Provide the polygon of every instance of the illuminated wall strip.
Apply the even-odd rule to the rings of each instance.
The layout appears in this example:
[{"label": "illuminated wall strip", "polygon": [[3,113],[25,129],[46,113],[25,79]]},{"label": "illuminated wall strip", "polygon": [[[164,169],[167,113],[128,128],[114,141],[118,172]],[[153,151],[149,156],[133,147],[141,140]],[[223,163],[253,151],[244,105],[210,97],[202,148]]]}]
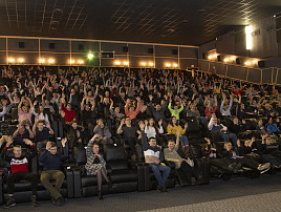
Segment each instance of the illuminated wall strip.
[{"label": "illuminated wall strip", "polygon": [[251,50],[253,46],[252,32],[253,30],[252,26],[247,26],[245,27],[246,41],[246,48],[247,50]]}]

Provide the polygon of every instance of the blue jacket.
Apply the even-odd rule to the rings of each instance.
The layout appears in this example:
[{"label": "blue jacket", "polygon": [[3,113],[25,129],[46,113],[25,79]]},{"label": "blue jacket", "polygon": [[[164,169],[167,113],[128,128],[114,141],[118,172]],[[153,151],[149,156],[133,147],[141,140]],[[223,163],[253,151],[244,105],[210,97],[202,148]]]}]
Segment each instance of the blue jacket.
[{"label": "blue jacket", "polygon": [[271,133],[272,134],[276,132],[279,132],[280,130],[277,126],[277,124],[268,124],[267,127],[268,131],[269,129]]},{"label": "blue jacket", "polygon": [[40,157],[39,162],[43,164],[43,171],[52,170],[60,170],[61,164],[62,166],[62,162],[68,158],[68,149],[66,144],[66,147],[63,148],[64,154],[65,155],[61,155],[58,151],[56,154],[52,154],[47,150],[46,150],[42,153]]}]

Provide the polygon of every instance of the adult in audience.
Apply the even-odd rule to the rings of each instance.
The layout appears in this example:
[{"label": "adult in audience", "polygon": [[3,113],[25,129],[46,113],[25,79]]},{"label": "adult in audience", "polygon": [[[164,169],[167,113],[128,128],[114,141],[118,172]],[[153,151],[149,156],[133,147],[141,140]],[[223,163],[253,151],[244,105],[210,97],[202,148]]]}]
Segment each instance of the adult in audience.
[{"label": "adult in audience", "polygon": [[[33,105],[29,97],[23,97],[22,96],[21,101],[18,106],[18,121],[20,122],[25,121],[27,124],[32,125],[32,121],[31,118],[33,113],[34,107],[33,109]],[[30,108],[29,109],[27,105],[24,105],[22,106],[24,100],[28,101],[29,103]]]},{"label": "adult in audience", "polygon": [[30,130],[30,125],[28,124],[24,121],[23,121],[19,123],[18,126],[17,130],[14,132],[12,136],[13,136],[14,140],[13,144],[15,145],[19,145],[24,148],[29,148],[29,145],[26,145],[24,141],[25,138],[29,139],[33,139],[34,137],[34,135],[31,129]]},{"label": "adult in audience", "polygon": [[[136,148],[135,148],[137,143],[138,137],[137,135],[138,129],[137,127],[132,126],[131,121],[129,117],[125,118],[127,119],[122,119],[120,124],[117,130],[117,133],[118,135],[123,134],[123,136],[125,140],[125,142],[128,146],[128,153],[130,158],[134,161],[136,161]],[[123,125],[126,124],[126,126]]]},{"label": "adult in audience", "polygon": [[165,148],[164,151],[164,157],[166,161],[170,161],[175,163],[176,167],[176,169],[181,169],[188,180],[191,184],[191,185],[195,185],[196,181],[200,180],[199,179],[199,172],[194,166],[194,161],[188,157],[187,159],[181,157],[177,152],[177,151],[179,147],[179,141],[181,132],[179,129],[176,133],[176,144],[173,139],[172,141],[171,138],[168,142],[168,148]]},{"label": "adult in audience", "polygon": [[145,162],[149,164],[150,169],[152,170],[155,177],[158,183],[158,185],[157,190],[161,192],[167,192],[166,183],[167,180],[170,174],[170,167],[160,164],[163,160],[163,155],[161,149],[157,146],[156,139],[152,137],[147,141],[147,139],[146,135],[144,131],[145,126],[143,123],[140,128],[141,128],[142,142],[143,151],[144,151]]},{"label": "adult in audience", "polygon": [[103,157],[100,153],[99,150],[99,146],[96,140],[96,138],[102,138],[102,136],[98,134],[95,134],[88,143],[86,151],[87,161],[85,168],[87,171],[87,175],[96,175],[97,179],[98,189],[98,196],[101,201],[103,199],[102,190],[102,181],[103,177],[106,181],[108,186],[109,191],[113,189],[111,182],[107,176],[106,165],[106,163]]},{"label": "adult in audience", "polygon": [[50,138],[50,136],[54,134],[54,132],[50,126],[48,126],[44,125],[44,121],[38,121],[35,125],[34,123],[33,129],[32,129],[35,136],[35,140],[36,142],[37,148],[45,148],[47,142]]},{"label": "adult in audience", "polygon": [[6,155],[5,159],[10,165],[10,173],[7,180],[7,188],[8,198],[4,206],[4,208],[9,208],[15,206],[16,204],[14,197],[15,183],[20,181],[21,180],[26,180],[30,182],[31,182],[31,187],[32,191],[31,200],[32,206],[37,207],[38,207],[37,200],[37,174],[36,174],[29,172],[28,167],[31,160],[36,154],[36,150],[35,146],[32,142],[31,140],[25,138],[24,141],[26,145],[30,146],[30,151],[25,155],[22,154],[22,150],[21,146],[17,145],[16,144],[13,148],[13,155],[10,154],[6,154],[8,149],[11,145],[13,142],[13,138],[9,136],[6,141],[6,145],[4,148],[4,153]]},{"label": "adult in audience", "polygon": [[109,129],[109,127],[104,125],[103,119],[98,119],[97,122],[97,124],[93,130],[94,134],[99,134],[101,136],[101,140],[102,144],[112,144],[113,142],[111,138],[111,133]]},{"label": "adult in audience", "polygon": [[[62,144],[64,154],[62,155],[58,152],[57,145],[55,142],[47,142],[46,149],[41,155],[39,160],[43,165],[43,170],[41,174],[40,179],[44,187],[50,192],[51,200],[54,205],[62,205],[65,201],[61,193],[60,194],[60,190],[64,181],[65,177],[64,173],[60,170],[61,168],[62,163],[68,158],[68,149],[66,144],[67,140],[66,138],[63,138],[61,142]],[[55,180],[55,187],[52,185],[51,180]]]},{"label": "adult in audience", "polygon": [[217,119],[214,113],[213,112],[212,119],[211,117],[210,121],[208,125],[208,128],[211,132],[218,133],[220,134],[224,142],[229,142],[230,140],[235,148],[237,147],[237,136],[233,133],[228,132],[228,128],[222,124],[218,124],[217,121]]}]

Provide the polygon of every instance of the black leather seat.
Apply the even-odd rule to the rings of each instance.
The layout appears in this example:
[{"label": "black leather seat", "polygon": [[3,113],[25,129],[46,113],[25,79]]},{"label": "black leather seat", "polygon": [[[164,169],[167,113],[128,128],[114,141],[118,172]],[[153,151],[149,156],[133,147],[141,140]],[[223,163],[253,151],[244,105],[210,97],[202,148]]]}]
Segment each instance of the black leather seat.
[{"label": "black leather seat", "polygon": [[[16,202],[28,202],[30,201],[30,197],[32,193],[31,187],[31,183],[27,181],[23,180],[19,182],[15,183],[15,187],[14,196]],[[29,170],[34,173],[38,173],[38,189],[37,187],[38,200],[46,200],[50,199],[50,197],[49,193],[40,182],[40,168],[38,165],[38,159],[36,155],[29,164]],[[63,184],[61,192],[62,192],[63,196],[68,197],[70,198],[74,196],[73,191],[73,175],[71,170],[69,170],[63,169],[66,176],[66,178]],[[1,185],[0,192],[1,199],[0,197],[0,204],[3,204],[8,197],[7,190],[7,184],[6,184],[1,175],[0,181]],[[23,147],[22,152],[22,156],[26,155],[28,151],[31,151],[28,149],[24,149]],[[10,150],[7,150],[7,154],[12,157],[13,153],[12,149],[8,149]],[[10,165],[6,163],[5,165],[8,169]],[[3,197],[3,201],[1,201],[2,196]],[[38,171],[39,168],[39,173]]]},{"label": "black leather seat", "polygon": [[[139,186],[138,190],[141,191],[145,191],[154,190],[157,188],[158,184],[156,179],[153,173],[150,169],[149,165],[146,162],[145,164],[144,156],[142,148],[142,145],[137,145],[136,147],[137,157],[139,162],[137,166],[138,172],[138,176]],[[164,161],[166,165],[170,167],[171,169],[170,174],[166,182],[166,186],[169,190],[169,188],[174,188],[175,186],[175,167],[174,163],[169,163],[166,161]]]},{"label": "black leather seat", "polygon": [[[138,180],[137,171],[129,164],[125,150],[124,145],[116,146],[110,145],[105,148],[105,157],[108,175],[111,180],[112,184],[114,185],[114,189],[111,191],[108,190],[106,181],[103,178],[102,190],[103,194],[112,193],[130,192],[137,191],[138,185]],[[88,176],[85,171],[83,167],[86,162],[86,153],[85,149],[80,149],[74,148],[73,151],[74,159],[77,166],[73,168],[74,178],[74,189],[75,197],[82,197],[93,196],[97,195],[98,190],[97,187],[97,181],[96,176]]]}]

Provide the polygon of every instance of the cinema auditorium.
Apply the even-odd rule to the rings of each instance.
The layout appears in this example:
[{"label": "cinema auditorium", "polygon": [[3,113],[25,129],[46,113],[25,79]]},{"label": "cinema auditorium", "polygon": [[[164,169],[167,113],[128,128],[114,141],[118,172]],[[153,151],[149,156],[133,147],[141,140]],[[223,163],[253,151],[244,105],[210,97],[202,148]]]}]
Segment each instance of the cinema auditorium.
[{"label": "cinema auditorium", "polygon": [[71,212],[84,211],[125,212],[140,211],[233,212],[280,211],[281,183],[281,0],[73,0],[0,0],[0,207],[0,211],[30,212],[65,211]]}]

